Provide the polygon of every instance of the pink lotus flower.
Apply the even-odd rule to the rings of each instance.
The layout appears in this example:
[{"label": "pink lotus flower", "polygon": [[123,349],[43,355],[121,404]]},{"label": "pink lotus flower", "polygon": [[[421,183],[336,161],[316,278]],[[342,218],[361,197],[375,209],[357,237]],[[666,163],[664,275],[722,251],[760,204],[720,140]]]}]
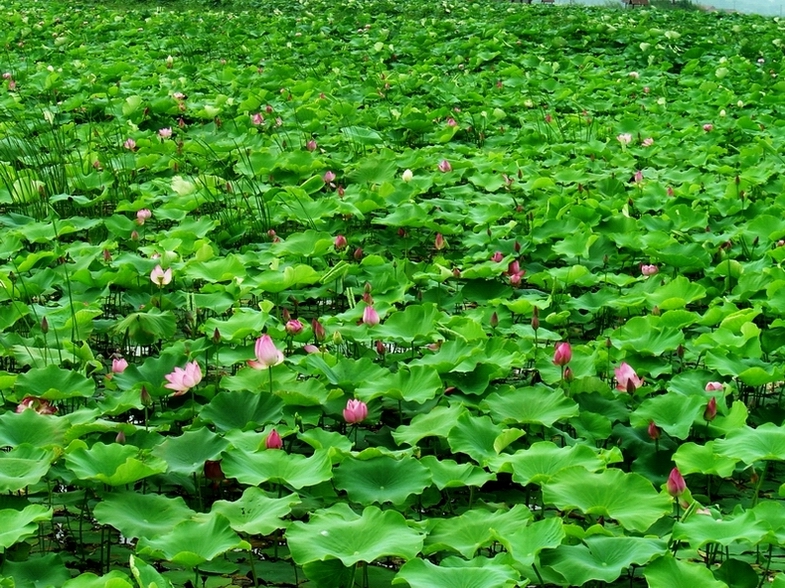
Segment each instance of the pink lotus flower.
[{"label": "pink lotus flower", "polygon": [[660,430],[658,426],[652,421],[650,421],[648,427],[647,431],[649,436],[652,440],[657,440],[660,436]]},{"label": "pink lotus flower", "polygon": [[319,348],[314,345],[310,344],[306,344],[303,348],[304,351],[309,354],[318,353],[320,352]]},{"label": "pink lotus flower", "polygon": [[572,353],[571,346],[569,342],[564,342],[556,344],[553,359],[553,363],[558,366],[564,366],[569,363],[572,357]]},{"label": "pink lotus flower", "polygon": [[280,364],[284,361],[284,356],[282,352],[278,350],[270,336],[266,334],[258,338],[255,345],[255,350],[256,360],[250,360],[246,363],[251,367],[258,370],[270,368]]},{"label": "pink lotus flower", "polygon": [[651,276],[657,274],[659,270],[657,266],[652,264],[641,264],[640,268],[642,275],[647,276],[645,277]]},{"label": "pink lotus flower", "polygon": [[346,247],[348,243],[346,237],[342,235],[337,235],[334,241],[334,246],[337,251]]},{"label": "pink lotus flower", "polygon": [[152,212],[148,209],[141,209],[136,213],[137,224],[144,225],[146,220],[149,220],[152,216]]},{"label": "pink lotus flower", "polygon": [[452,168],[450,162],[445,159],[440,161],[438,165],[438,169],[444,173],[452,171]]},{"label": "pink lotus flower", "polygon": [[653,138],[649,137],[647,138],[645,138],[642,142],[642,146],[645,147],[649,147],[653,145],[655,143],[654,142]]},{"label": "pink lotus flower", "polygon": [[171,127],[165,127],[167,128],[163,128],[159,129],[158,134],[160,138],[165,139],[171,138],[171,137],[173,133]]},{"label": "pink lotus flower", "polygon": [[132,138],[128,138],[123,144],[126,149],[131,150],[136,150],[137,146],[135,142]]},{"label": "pink lotus flower", "polygon": [[252,124],[258,126],[264,124],[264,118],[261,113],[257,113],[253,115],[252,114],[251,120]]},{"label": "pink lotus flower", "polygon": [[511,275],[509,277],[510,284],[514,287],[516,287],[520,285],[522,281],[522,278],[525,273],[525,271],[521,271],[521,272],[514,273]]},{"label": "pink lotus flower", "polygon": [[711,397],[707,405],[703,415],[705,420],[710,422],[716,417],[717,413],[717,402],[715,397]]},{"label": "pink lotus flower", "polygon": [[286,333],[292,336],[297,335],[303,331],[304,326],[300,320],[294,319],[287,321],[285,328]]},{"label": "pink lotus flower", "polygon": [[306,149],[311,152],[315,151],[317,148],[317,144],[315,140],[312,139],[308,141],[306,145]]},{"label": "pink lotus flower", "polygon": [[377,326],[380,322],[380,318],[378,312],[370,304],[364,308],[363,313],[362,322],[370,327]]},{"label": "pink lotus flower", "polygon": [[491,260],[494,262],[498,263],[502,261],[503,259],[503,254],[499,251],[497,251],[492,255]]},{"label": "pink lotus flower", "polygon": [[703,125],[703,129],[705,132],[709,132],[713,130],[713,125],[709,123]]},{"label": "pink lotus flower", "polygon": [[184,93],[180,92],[174,92],[172,95],[173,98],[177,100],[184,100],[186,97]]},{"label": "pink lotus flower", "polygon": [[629,133],[623,133],[621,134],[620,134],[616,137],[619,142],[624,146],[628,145],[632,140],[632,135]]},{"label": "pink lotus flower", "polygon": [[643,380],[637,376],[636,372],[630,365],[623,361],[620,366],[614,370],[617,384],[616,388],[617,390],[627,392],[634,391],[638,388],[643,385]]},{"label": "pink lotus flower", "polygon": [[314,318],[311,324],[313,333],[315,338],[318,343],[324,340],[326,336],[326,332],[323,325],[319,321],[318,319]]},{"label": "pink lotus flower", "polygon": [[2,74],[2,78],[5,79],[12,79],[12,74],[9,72],[5,72]]},{"label": "pink lotus flower", "polygon": [[160,287],[167,285],[172,282],[172,271],[170,267],[163,271],[162,265],[157,265],[152,271],[150,277],[152,282]]},{"label": "pink lotus flower", "polygon": [[267,449],[281,449],[283,445],[282,439],[279,433],[274,429],[267,436],[265,441],[265,445]]},{"label": "pink lotus flower", "polygon": [[514,260],[508,264],[508,268],[507,272],[510,276],[521,273],[520,265],[518,260]]},{"label": "pink lotus flower", "polygon": [[324,175],[323,177],[323,181],[328,184],[332,182],[336,179],[336,175],[332,171],[328,170]]},{"label": "pink lotus flower", "polygon": [[446,244],[445,240],[442,234],[441,233],[437,233],[437,234],[434,241],[434,246],[437,251],[439,251],[445,248]]},{"label": "pink lotus flower", "polygon": [[48,400],[30,396],[23,399],[16,408],[16,413],[20,413],[29,410],[33,410],[39,414],[46,415],[56,414],[57,408],[52,405]]},{"label": "pink lotus flower", "polygon": [[454,118],[450,117],[446,119],[446,122],[447,126],[452,127],[457,127],[458,125],[457,121]]},{"label": "pink lotus flower", "polygon": [[367,417],[368,411],[366,403],[355,399],[349,399],[347,403],[346,407],[343,411],[343,415],[346,422],[350,424],[358,423],[362,421]]},{"label": "pink lotus flower", "polygon": [[111,369],[112,373],[117,374],[123,373],[128,366],[128,362],[123,358],[115,358],[112,363],[112,367]]},{"label": "pink lotus flower", "polygon": [[634,183],[639,184],[643,181],[644,177],[642,172],[641,170],[637,170],[634,174],[633,179]]},{"label": "pink lotus flower", "polygon": [[199,364],[195,361],[186,363],[185,369],[176,366],[172,373],[164,375],[166,379],[169,383],[163,387],[174,391],[174,396],[179,396],[184,394],[189,390],[199,384],[202,378],[202,373]]},{"label": "pink lotus flower", "polygon": [[705,391],[707,392],[718,391],[723,390],[724,386],[721,382],[713,381],[709,381],[705,386]]},{"label": "pink lotus flower", "polygon": [[677,498],[683,494],[686,490],[686,483],[678,468],[673,468],[666,483],[666,489],[669,494],[675,498]]}]

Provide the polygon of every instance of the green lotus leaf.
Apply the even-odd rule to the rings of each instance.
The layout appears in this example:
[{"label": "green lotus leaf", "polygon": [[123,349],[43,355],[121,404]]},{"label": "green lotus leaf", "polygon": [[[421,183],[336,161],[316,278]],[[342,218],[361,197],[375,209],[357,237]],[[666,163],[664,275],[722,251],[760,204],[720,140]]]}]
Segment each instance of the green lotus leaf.
[{"label": "green lotus leaf", "polygon": [[92,397],[95,392],[95,384],[93,380],[89,380],[77,371],[63,369],[53,364],[51,364],[43,368],[34,368],[20,375],[16,381],[16,391],[22,396],[33,396],[51,400],[59,400],[76,397]]},{"label": "green lotus leaf", "polygon": [[383,397],[395,400],[399,400],[421,404],[433,398],[445,388],[435,368],[420,365],[411,367],[403,366],[398,371],[359,386],[355,392],[356,397],[367,402],[379,397]]},{"label": "green lotus leaf", "polygon": [[714,442],[714,450],[718,455],[742,461],[746,464],[751,465],[758,461],[769,460],[778,461],[785,460],[785,427],[779,427],[771,423],[765,423],[757,428],[746,426],[729,432],[724,439],[719,439]]},{"label": "green lotus leaf", "polygon": [[420,304],[418,305],[409,305],[402,311],[391,313],[383,323],[373,328],[373,337],[389,341],[394,341],[410,345],[416,342],[426,342],[436,335],[436,323],[443,315],[435,304]]},{"label": "green lotus leaf", "polygon": [[150,476],[165,472],[168,466],[165,461],[133,446],[114,444],[108,445],[98,442],[88,449],[84,442],[74,441],[69,447],[66,454],[66,467],[72,471],[79,479],[96,481],[113,486],[129,484]]},{"label": "green lotus leaf", "polygon": [[615,537],[593,536],[585,539],[584,545],[560,545],[555,549],[542,554],[541,561],[543,565],[551,567],[564,577],[570,585],[579,586],[584,585],[592,579],[610,583],[619,578],[624,570],[631,565],[644,565],[656,556],[667,553],[667,544],[663,540],[638,537]]},{"label": "green lotus leaf", "polygon": [[701,446],[691,442],[681,444],[673,456],[673,460],[683,475],[694,473],[713,474],[725,479],[733,473],[738,460],[715,453],[715,441],[710,441]]},{"label": "green lotus leaf", "polygon": [[341,357],[334,365],[330,365],[322,358],[314,354],[306,357],[306,364],[312,366],[313,372],[323,374],[331,384],[340,388],[348,393],[352,393],[362,382],[374,381],[388,376],[390,372],[365,357],[358,360]]},{"label": "green lotus leaf", "polygon": [[277,397],[268,393],[242,390],[223,391],[215,396],[199,413],[199,419],[213,424],[222,431],[228,431],[234,429],[244,430],[258,427],[265,424],[278,422],[282,416],[283,402]]},{"label": "green lotus leaf", "polygon": [[372,562],[383,557],[398,557],[406,560],[413,559],[421,549],[423,544],[423,535],[408,525],[405,519],[399,512],[392,510],[381,511],[375,506],[366,507],[359,516],[344,505],[337,505],[328,510],[318,511],[312,514],[308,523],[296,521],[290,525],[286,532],[286,537],[293,560],[299,565],[314,561],[338,559],[348,568],[358,562]]},{"label": "green lotus leaf", "polygon": [[543,498],[546,503],[553,504],[561,510],[578,509],[583,513],[609,517],[617,520],[626,529],[643,532],[663,516],[672,511],[672,500],[668,495],[658,493],[647,479],[635,473],[625,473],[617,469],[611,469],[598,473],[593,473],[579,466],[564,469],[554,475],[543,488]]},{"label": "green lotus leaf", "polygon": [[330,450],[332,454],[338,453],[348,454],[352,451],[353,444],[351,440],[345,436],[335,431],[328,431],[321,428],[313,428],[301,433],[298,438],[309,445],[316,450],[324,449],[325,450]]},{"label": "green lotus leaf", "polygon": [[420,462],[430,470],[433,484],[440,490],[447,488],[454,488],[468,486],[473,486],[482,487],[486,482],[497,479],[495,475],[487,472],[484,469],[472,464],[461,464],[449,459],[439,459],[431,455],[420,458]]},{"label": "green lotus leaf", "polygon": [[150,345],[159,340],[173,340],[177,327],[176,316],[169,310],[161,311],[154,308],[146,312],[134,312],[116,322],[112,329],[113,334],[121,337],[126,336],[135,344],[142,346]]},{"label": "green lotus leaf", "polygon": [[649,588],[694,588],[698,585],[702,588],[730,588],[723,582],[715,579],[711,571],[703,565],[681,561],[670,555],[665,555],[646,566],[643,572]]},{"label": "green lotus leaf", "polygon": [[168,465],[168,471],[190,475],[196,472],[201,472],[206,460],[216,460],[223,450],[230,446],[228,441],[205,428],[187,431],[178,437],[168,437],[152,450],[152,454],[164,460]]},{"label": "green lotus leaf", "polygon": [[753,545],[757,544],[768,531],[767,525],[757,520],[754,511],[747,511],[742,514],[731,518],[715,518],[711,516],[694,514],[685,521],[676,522],[673,528],[673,539],[687,541],[694,549],[699,549],[712,541],[726,547],[736,542],[741,542]]},{"label": "green lotus leaf", "polygon": [[241,483],[256,486],[268,481],[280,484],[285,484],[297,489],[318,484],[328,480],[332,477],[332,467],[329,450],[318,450],[310,458],[297,454],[289,454],[281,450],[265,450],[253,453],[237,450],[233,450],[226,453],[222,461],[222,468],[226,478],[235,478]]},{"label": "green lotus leaf", "polygon": [[545,549],[553,549],[560,545],[566,536],[561,518],[551,517],[542,520],[533,522],[510,533],[504,534],[494,533],[496,539],[503,545],[518,564],[527,567],[532,566],[538,558],[540,553]]},{"label": "green lotus leaf", "polygon": [[213,503],[212,510],[226,517],[233,530],[251,535],[268,535],[277,529],[285,527],[288,523],[281,519],[291,512],[293,506],[300,504],[300,498],[295,494],[276,498],[272,498],[258,488],[248,486],[239,499],[233,502],[220,500]]},{"label": "green lotus leaf", "polygon": [[22,510],[6,509],[0,510],[0,547],[7,549],[19,541],[31,536],[37,532],[39,527],[39,523],[50,520],[52,516],[52,510],[39,505],[29,505]]},{"label": "green lotus leaf", "polygon": [[440,405],[429,411],[420,413],[414,417],[409,425],[401,425],[391,433],[397,445],[405,444],[415,445],[422,439],[428,437],[439,437],[446,438],[452,428],[456,426],[459,417],[463,414],[467,414],[466,408],[460,404],[456,403],[448,406]]},{"label": "green lotus leaf", "polygon": [[671,310],[685,307],[685,306],[703,298],[706,296],[706,289],[699,284],[691,282],[689,279],[683,276],[678,276],[666,284],[659,287],[647,297],[651,306],[657,306],[662,310]]},{"label": "green lotus leaf", "polygon": [[220,334],[222,339],[228,341],[242,341],[247,338],[262,332],[265,326],[268,317],[265,314],[252,309],[242,308],[236,308],[231,317],[225,320],[219,320],[215,318],[206,319],[204,326],[204,331],[211,335],[217,329]]},{"label": "green lotus leaf", "polygon": [[488,565],[480,567],[452,567],[438,566],[426,560],[415,558],[402,566],[392,584],[406,583],[413,588],[511,588],[515,586],[519,586],[520,576],[512,567],[501,565]]},{"label": "green lotus leaf", "polygon": [[432,482],[430,471],[415,458],[407,457],[400,459],[384,456],[372,459],[364,460],[349,458],[343,460],[334,475],[334,484],[337,489],[346,491],[350,500],[364,505],[389,502],[402,505],[411,494],[420,494]]},{"label": "green lotus leaf", "polygon": [[2,573],[14,580],[13,588],[33,588],[57,586],[62,586],[72,577],[68,569],[63,563],[59,554],[51,553],[44,555],[31,557],[24,561],[19,562],[13,561],[4,561]]},{"label": "green lotus leaf", "polygon": [[684,343],[684,334],[679,330],[660,326],[661,318],[651,315],[643,317],[634,317],[630,319],[622,326],[611,334],[611,340],[614,345],[622,349],[655,356],[659,356],[667,352],[675,351],[680,344]]},{"label": "green lotus leaf", "polygon": [[506,536],[525,526],[532,517],[531,511],[523,505],[516,505],[512,509],[504,511],[493,511],[482,509],[472,509],[459,516],[431,521],[432,527],[425,541],[423,553],[427,555],[441,551],[450,550],[457,552],[467,559],[471,559],[478,550],[492,543],[496,536]]},{"label": "green lotus leaf", "polygon": [[497,438],[503,432],[500,426],[494,424],[488,416],[476,417],[465,411],[457,420],[456,425],[448,432],[448,442],[453,452],[464,453],[474,459],[478,464],[483,465],[498,455],[493,446]]},{"label": "green lotus leaf", "polygon": [[8,412],[0,416],[0,447],[15,447],[23,444],[27,444],[41,448],[63,446],[65,432],[69,425],[67,417],[59,417],[55,415],[42,415],[33,410],[25,410],[20,413]]},{"label": "green lotus leaf", "polygon": [[630,423],[633,427],[645,428],[652,422],[673,437],[680,439],[686,439],[694,422],[704,411],[709,398],[696,395],[685,397],[679,393],[670,392],[646,399],[630,416]]},{"label": "green lotus leaf", "polygon": [[726,559],[718,569],[714,570],[714,577],[718,580],[726,583],[729,588],[756,588],[759,583],[759,579],[758,574],[752,566],[747,562],[736,559]]},{"label": "green lotus leaf", "polygon": [[105,525],[111,525],[128,538],[135,538],[164,535],[170,532],[176,524],[193,517],[196,513],[188,507],[181,497],[172,498],[157,494],[143,494],[130,491],[113,492],[105,496],[94,508],[93,514],[98,522]]},{"label": "green lotus leaf", "polygon": [[232,549],[250,549],[250,545],[240,539],[230,527],[229,522],[225,517],[217,513],[197,515],[194,519],[184,521],[176,525],[169,533],[152,538],[146,537],[141,537],[137,547],[141,555],[151,554],[155,557],[168,560],[176,564],[192,568],[212,559]]},{"label": "green lotus leaf", "polygon": [[531,483],[542,485],[546,483],[558,472],[568,467],[581,466],[592,472],[604,469],[605,465],[594,450],[585,445],[576,445],[569,447],[559,447],[548,441],[533,443],[528,449],[519,450],[511,455],[501,455],[491,461],[491,469],[500,472],[512,472],[512,477],[515,482],[524,486]]},{"label": "green lotus leaf", "polygon": [[90,573],[83,573],[63,584],[62,588],[134,588],[127,575],[117,570],[114,570],[100,577]]},{"label": "green lotus leaf", "polygon": [[17,446],[9,452],[0,452],[0,493],[16,492],[28,486],[38,483],[48,472],[51,464],[56,459],[55,451],[38,448],[28,444],[23,444]]},{"label": "green lotus leaf", "polygon": [[545,386],[535,386],[533,387],[516,389],[510,393],[501,394],[496,392],[488,396],[481,406],[497,422],[507,424],[513,423],[524,424],[539,424],[548,427],[561,420],[566,420],[579,414],[579,407],[574,401],[566,397],[560,389],[551,389]]}]

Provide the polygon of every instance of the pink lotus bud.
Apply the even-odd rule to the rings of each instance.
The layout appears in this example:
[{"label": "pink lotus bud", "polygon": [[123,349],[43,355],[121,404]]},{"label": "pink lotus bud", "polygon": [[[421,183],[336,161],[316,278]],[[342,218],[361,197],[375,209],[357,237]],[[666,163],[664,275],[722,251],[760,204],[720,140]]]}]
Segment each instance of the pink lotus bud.
[{"label": "pink lotus bud", "polygon": [[545,118],[544,119],[547,124],[549,124],[551,123],[553,119],[551,115],[552,114],[546,114]]},{"label": "pink lotus bud", "polygon": [[652,264],[641,264],[640,268],[642,275],[647,276],[651,276],[657,274],[659,270],[657,266]]},{"label": "pink lotus bud", "polygon": [[686,490],[686,483],[678,468],[673,468],[666,483],[666,489],[669,494],[674,497],[677,498],[683,494]]},{"label": "pink lotus bud", "polygon": [[319,348],[312,344],[306,344],[303,348],[304,351],[309,354],[319,353],[320,352]]},{"label": "pink lotus bud", "polygon": [[571,344],[567,342],[563,342],[556,345],[553,358],[553,363],[558,366],[565,366],[571,360],[572,356]]},{"label": "pink lotus bud", "polygon": [[340,250],[346,247],[348,243],[347,244],[347,240],[344,235],[339,235],[335,237],[334,246],[336,250]]},{"label": "pink lotus bud", "polygon": [[170,267],[165,270],[159,265],[155,265],[157,266],[151,271],[150,278],[152,282],[160,287],[167,285],[172,282],[172,271]]},{"label": "pink lotus bud", "polygon": [[724,386],[721,382],[713,381],[709,381],[705,386],[705,392],[719,391],[723,390]]},{"label": "pink lotus bud", "polygon": [[360,261],[363,257],[363,250],[361,247],[357,247],[353,253],[353,257],[356,261]]},{"label": "pink lotus bud", "polygon": [[539,311],[537,307],[533,307],[533,315],[531,321],[531,325],[533,330],[536,331],[538,330],[540,325],[539,316]]},{"label": "pink lotus bud", "polygon": [[265,112],[268,114],[270,114],[274,112],[273,107],[269,104],[267,104],[265,108]]},{"label": "pink lotus bud", "polygon": [[323,177],[323,181],[328,184],[332,182],[336,179],[336,174],[335,176],[334,172],[328,170],[324,175]]},{"label": "pink lotus bud", "polygon": [[142,386],[140,393],[140,401],[144,406],[148,406],[152,405],[152,400],[151,396],[145,386]]},{"label": "pink lotus bud", "polygon": [[574,374],[571,368],[570,367],[566,367],[564,371],[564,373],[563,378],[565,382],[572,382],[574,378]]},{"label": "pink lotus bud", "polygon": [[259,126],[264,124],[264,118],[261,113],[256,113],[251,117],[251,121],[253,125]]},{"label": "pink lotus bud", "polygon": [[265,445],[267,449],[281,449],[283,445],[282,440],[278,432],[273,428],[266,438]]},{"label": "pink lotus bud", "polygon": [[115,440],[115,442],[122,445],[126,443],[126,437],[125,433],[121,430],[117,433]]},{"label": "pink lotus bud", "polygon": [[639,184],[642,182],[644,178],[643,174],[641,170],[636,170],[633,177],[633,182],[637,184]]},{"label": "pink lotus bud", "polygon": [[502,261],[503,259],[503,254],[499,251],[497,251],[492,255],[491,260],[497,263]]},{"label": "pink lotus bud", "polygon": [[159,129],[158,134],[160,138],[165,139],[171,138],[173,132],[171,127],[167,127]]},{"label": "pink lotus bud", "polygon": [[339,197],[343,197],[345,194],[345,188],[341,185],[340,184],[337,188],[337,193]]},{"label": "pink lotus bud", "polygon": [[452,171],[452,167],[450,163],[446,159],[439,161],[438,168],[439,170],[446,173]]},{"label": "pink lotus bud", "polygon": [[632,135],[629,133],[623,133],[616,136],[617,140],[624,146],[628,145],[632,140]]},{"label": "pink lotus bud", "polygon": [[112,364],[111,371],[115,374],[119,374],[123,373],[128,366],[128,362],[123,358],[114,358]]},{"label": "pink lotus bud", "polygon": [[343,411],[343,415],[346,422],[350,424],[358,423],[362,421],[367,417],[368,411],[366,403],[355,399],[350,399],[347,403],[346,407]]},{"label": "pink lotus bud", "polygon": [[717,414],[717,402],[715,397],[711,397],[707,405],[703,415],[705,420],[709,422],[715,418]]},{"label": "pink lotus bud", "polygon": [[437,234],[434,241],[434,246],[437,251],[439,251],[445,248],[446,246],[446,242],[442,234],[441,233],[437,233]]},{"label": "pink lotus bud", "polygon": [[507,272],[510,276],[521,273],[520,265],[518,260],[514,260],[508,264],[508,268]]},{"label": "pink lotus bud", "polygon": [[363,313],[362,322],[368,326],[371,327],[378,325],[380,322],[380,318],[378,312],[371,306],[369,305],[364,308]]},{"label": "pink lotus bud", "polygon": [[153,213],[148,209],[141,209],[136,213],[137,224],[144,225],[146,220],[150,219]]},{"label": "pink lotus bud", "polygon": [[137,146],[135,142],[132,138],[128,138],[123,144],[126,149],[131,150],[136,150]]},{"label": "pink lotus bud", "polygon": [[495,329],[498,325],[499,324],[499,320],[497,312],[493,312],[490,318],[490,326]]},{"label": "pink lotus bud", "polygon": [[375,345],[376,351],[378,355],[383,356],[385,355],[386,349],[382,341],[378,340],[375,343]]},{"label": "pink lotus bud", "polygon": [[317,342],[323,342],[326,336],[326,332],[322,324],[317,320],[319,319],[313,318],[311,324],[313,333],[315,338]]},{"label": "pink lotus bud", "polygon": [[461,277],[461,272],[460,268],[455,267],[452,271],[454,279],[455,277],[456,279]]},{"label": "pink lotus bud", "polygon": [[458,125],[457,121],[453,118],[452,117],[448,117],[446,121],[447,126],[452,127],[457,127]]},{"label": "pink lotus bud", "polygon": [[674,195],[674,191],[672,187],[670,186],[668,186],[666,192],[669,197],[673,197]]},{"label": "pink lotus bud", "polygon": [[709,123],[703,125],[703,129],[705,132],[709,132],[713,130],[713,125]]},{"label": "pink lotus bud", "polygon": [[217,344],[221,342],[221,335],[220,330],[216,327],[213,332],[212,337],[213,343],[217,345]]},{"label": "pink lotus bud", "polygon": [[619,368],[615,368],[615,377],[617,384],[616,389],[620,391],[629,392],[631,388],[633,392],[638,388],[643,385],[643,380],[637,376],[636,372],[630,365],[623,361]]},{"label": "pink lotus bud", "polygon": [[522,271],[522,272],[515,273],[509,276],[509,280],[511,285],[514,287],[516,287],[520,285],[522,281],[522,277],[526,273]]},{"label": "pink lotus bud", "polygon": [[306,149],[311,152],[315,151],[317,148],[317,144],[315,140],[312,139],[308,141],[306,145]]},{"label": "pink lotus bud", "polygon": [[296,319],[292,319],[287,322],[285,326],[285,330],[290,336],[295,336],[302,332],[304,328],[304,326],[300,321]]},{"label": "pink lotus bud", "polygon": [[271,368],[280,364],[284,361],[284,354],[278,349],[270,336],[266,334],[258,338],[255,345],[255,353],[256,359],[247,362],[250,367],[257,370]]},{"label": "pink lotus bud", "polygon": [[659,427],[652,421],[650,421],[648,427],[647,431],[649,436],[653,441],[659,439],[661,433]]}]

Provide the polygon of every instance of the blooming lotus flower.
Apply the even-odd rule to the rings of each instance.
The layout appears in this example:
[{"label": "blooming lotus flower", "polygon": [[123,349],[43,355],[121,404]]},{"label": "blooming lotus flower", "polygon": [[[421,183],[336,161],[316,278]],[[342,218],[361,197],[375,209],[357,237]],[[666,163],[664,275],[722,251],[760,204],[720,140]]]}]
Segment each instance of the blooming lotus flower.
[{"label": "blooming lotus flower", "polygon": [[135,142],[132,138],[128,138],[123,144],[126,149],[131,150],[136,150],[137,146]]},{"label": "blooming lotus flower", "polygon": [[642,275],[647,276],[647,277],[653,275],[657,274],[659,270],[657,266],[652,264],[642,264],[640,267]]},{"label": "blooming lotus flower", "polygon": [[112,367],[111,369],[112,373],[117,374],[123,373],[128,366],[128,362],[123,358],[115,358],[112,363]]},{"label": "blooming lotus flower", "polygon": [[335,239],[334,244],[335,249],[338,250],[342,249],[346,247],[348,243],[346,237],[342,235],[338,235]]},{"label": "blooming lotus flower", "polygon": [[710,422],[716,417],[717,413],[717,402],[715,397],[711,397],[707,405],[703,415],[705,420]]},{"label": "blooming lotus flower", "polygon": [[620,391],[631,392],[643,385],[643,380],[637,376],[636,372],[630,365],[623,361],[620,366],[614,370],[617,384],[616,389]]},{"label": "blooming lotus flower", "polygon": [[413,174],[412,170],[408,169],[407,169],[403,172],[402,176],[402,180],[406,183],[409,183],[413,178]]},{"label": "blooming lotus flower", "polygon": [[163,139],[167,139],[171,137],[173,133],[171,127],[165,127],[167,128],[163,128],[159,129],[158,133],[159,137]]},{"label": "blooming lotus flower", "polygon": [[346,422],[350,424],[358,423],[362,421],[367,417],[368,411],[366,403],[355,399],[349,399],[347,403],[346,407],[343,411],[343,415]]},{"label": "blooming lotus flower", "polygon": [[153,213],[148,209],[140,209],[136,215],[138,225],[144,225],[146,220],[150,219]]},{"label": "blooming lotus flower", "polygon": [[446,173],[452,171],[452,168],[450,163],[446,159],[439,161],[438,168],[439,170]]},{"label": "blooming lotus flower", "polygon": [[557,344],[555,348],[553,359],[553,363],[558,366],[565,366],[571,359],[572,355],[571,346],[569,342],[563,342]]},{"label": "blooming lotus flower", "polygon": [[617,140],[624,146],[628,145],[632,140],[632,135],[629,133],[622,133],[617,136]]},{"label": "blooming lotus flower", "polygon": [[265,445],[267,449],[281,449],[283,445],[282,439],[277,431],[274,428],[267,436],[265,441]]},{"label": "blooming lotus flower", "polygon": [[162,265],[158,265],[152,270],[150,278],[152,282],[160,287],[167,285],[172,281],[172,271],[170,267],[163,271]]},{"label": "blooming lotus flower", "polygon": [[290,335],[294,336],[302,332],[304,326],[301,321],[295,319],[287,321],[285,327],[285,331]]},{"label": "blooming lotus flower", "polygon": [[515,287],[519,286],[521,284],[523,275],[525,274],[525,270],[520,272],[514,273],[511,275],[509,277],[510,284]]},{"label": "blooming lotus flower", "polygon": [[450,117],[446,119],[446,122],[447,126],[452,127],[457,127],[458,125],[457,121],[454,118]]},{"label": "blooming lotus flower", "polygon": [[260,370],[274,367],[284,361],[284,356],[282,352],[278,350],[270,336],[266,334],[258,338],[255,345],[255,350],[256,360],[250,360],[247,362],[250,367]]},{"label": "blooming lotus flower", "polygon": [[264,118],[261,113],[255,113],[251,118],[251,120],[252,124],[258,126],[264,124]]},{"label": "blooming lotus flower", "polygon": [[57,408],[52,405],[48,400],[30,396],[23,399],[16,408],[16,413],[20,413],[29,410],[33,410],[39,414],[46,415],[54,414],[57,412]]},{"label": "blooming lotus flower", "polygon": [[645,147],[649,147],[654,144],[654,142],[653,138],[649,137],[647,138],[645,138],[642,142],[642,146]]},{"label": "blooming lotus flower", "polygon": [[363,313],[362,322],[370,327],[377,326],[380,322],[380,318],[378,312],[370,304],[364,308]]},{"label": "blooming lotus flower", "polygon": [[336,179],[336,177],[335,173],[329,170],[324,174],[323,179],[323,181],[328,184],[332,182]]},{"label": "blooming lotus flower", "polygon": [[503,254],[499,251],[497,251],[492,255],[491,260],[497,263],[501,262],[503,259]]},{"label": "blooming lotus flower", "polygon": [[678,468],[673,468],[666,483],[666,489],[669,494],[675,498],[677,498],[683,494],[686,490],[686,483]]},{"label": "blooming lotus flower", "polygon": [[720,382],[714,381],[710,381],[712,382],[708,382],[705,386],[705,391],[707,392],[718,391],[723,390],[724,385]]},{"label": "blooming lotus flower", "polygon": [[195,361],[186,363],[185,369],[176,366],[173,372],[164,376],[168,382],[164,387],[174,391],[174,396],[179,396],[184,394],[189,390],[199,384],[202,378],[202,373],[199,364]]}]

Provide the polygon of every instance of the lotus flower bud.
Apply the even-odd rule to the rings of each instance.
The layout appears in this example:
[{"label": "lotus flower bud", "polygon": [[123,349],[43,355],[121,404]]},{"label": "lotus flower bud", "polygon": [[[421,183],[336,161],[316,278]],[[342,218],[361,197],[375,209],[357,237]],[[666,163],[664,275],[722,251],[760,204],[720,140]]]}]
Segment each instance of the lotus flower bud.
[{"label": "lotus flower bud", "polygon": [[406,183],[410,183],[413,178],[413,174],[412,170],[408,169],[407,169],[403,172],[402,176],[402,180]]},{"label": "lotus flower bud", "polygon": [[498,325],[499,324],[499,320],[497,312],[493,312],[490,318],[490,326],[495,329]]},{"label": "lotus flower bud", "polygon": [[712,421],[716,417],[717,413],[717,402],[715,397],[711,397],[708,403],[704,412],[704,419],[708,422]]},{"label": "lotus flower bud", "polygon": [[363,421],[367,416],[368,412],[366,403],[355,399],[349,399],[346,407],[343,411],[343,415],[346,422],[350,424],[354,424]]},{"label": "lotus flower bud", "polygon": [[556,345],[554,355],[552,360],[555,365],[560,366],[564,366],[568,364],[571,359],[572,355],[571,346],[569,342],[563,342]]},{"label": "lotus flower bud", "polygon": [[338,235],[335,239],[334,244],[336,250],[340,250],[346,247],[348,243],[346,237],[342,235]]},{"label": "lotus flower bud", "polygon": [[504,256],[503,255],[500,251],[497,251],[492,255],[491,260],[494,262],[498,263],[502,261]]},{"label": "lotus flower bud", "polygon": [[283,445],[282,439],[277,431],[274,428],[267,436],[265,441],[265,445],[267,449],[281,449]]},{"label": "lotus flower bud", "polygon": [[323,325],[319,321],[318,319],[314,318],[311,324],[313,333],[315,338],[317,342],[323,342],[326,336],[326,332]]},{"label": "lotus flower bud", "polygon": [[678,468],[673,468],[666,483],[666,489],[669,494],[674,497],[677,498],[683,494],[686,490],[686,483]]},{"label": "lotus flower bud", "polygon": [[707,392],[718,391],[723,390],[724,385],[720,382],[713,381],[709,382],[705,385],[705,391]]},{"label": "lotus flower bud", "polygon": [[446,243],[444,238],[442,234],[441,233],[437,233],[437,234],[434,241],[434,246],[437,251],[439,251],[445,248],[446,247]]},{"label": "lotus flower bud", "polygon": [[296,319],[288,320],[285,325],[285,329],[286,333],[292,336],[295,336],[302,332],[304,325],[300,321]]},{"label": "lotus flower bud", "polygon": [[650,421],[647,429],[649,437],[653,440],[659,439],[660,435],[660,430],[658,426],[652,421]]},{"label": "lotus flower bud", "polygon": [[377,311],[371,306],[369,305],[364,308],[363,313],[362,322],[370,327],[377,326],[380,322],[380,317]]}]

